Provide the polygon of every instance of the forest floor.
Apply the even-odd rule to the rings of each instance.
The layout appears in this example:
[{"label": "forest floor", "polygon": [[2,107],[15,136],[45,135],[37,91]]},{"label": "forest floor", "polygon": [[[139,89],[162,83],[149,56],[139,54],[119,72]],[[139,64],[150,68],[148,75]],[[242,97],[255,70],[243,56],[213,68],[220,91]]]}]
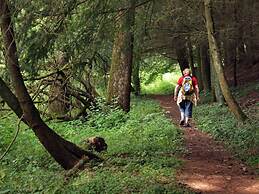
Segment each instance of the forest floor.
[{"label": "forest floor", "polygon": [[[194,121],[193,121],[190,128],[183,128],[185,143],[187,151],[183,156],[184,166],[178,173],[178,181],[198,193],[224,193],[229,194],[233,193],[238,194],[259,194],[259,179],[255,174],[254,170],[244,164],[238,159],[233,156],[225,147],[222,142],[217,142],[208,134],[200,131],[196,126]],[[179,121],[179,113],[178,108],[175,102],[173,102],[173,97],[169,95],[155,95],[151,98],[158,100],[162,108],[166,109],[166,114],[170,117],[175,125],[178,125]]]}]

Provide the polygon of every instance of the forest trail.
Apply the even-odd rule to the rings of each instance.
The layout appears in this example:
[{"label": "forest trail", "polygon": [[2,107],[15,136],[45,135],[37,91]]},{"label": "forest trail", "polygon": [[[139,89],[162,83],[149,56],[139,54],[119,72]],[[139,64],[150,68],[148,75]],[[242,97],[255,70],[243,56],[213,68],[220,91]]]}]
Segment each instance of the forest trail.
[{"label": "forest trail", "polygon": [[[187,151],[183,156],[184,164],[183,168],[179,172],[177,176],[178,181],[198,193],[209,193],[240,194],[259,194],[259,178],[255,175],[251,169],[250,169],[240,161],[232,156],[224,147],[221,143],[214,141],[211,136],[198,130],[194,123],[192,123],[192,127],[188,128],[183,128],[185,143]],[[153,95],[152,98],[159,101],[162,108],[166,110],[166,114],[170,117],[175,124],[178,125],[179,119],[179,113],[178,108],[175,102],[173,102],[173,97],[169,95]]]}]

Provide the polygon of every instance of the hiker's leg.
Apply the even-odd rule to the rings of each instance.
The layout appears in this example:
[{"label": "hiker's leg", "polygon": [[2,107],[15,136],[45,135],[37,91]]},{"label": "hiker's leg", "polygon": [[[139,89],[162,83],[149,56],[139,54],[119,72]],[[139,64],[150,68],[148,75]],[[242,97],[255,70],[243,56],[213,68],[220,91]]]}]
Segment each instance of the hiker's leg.
[{"label": "hiker's leg", "polygon": [[191,119],[192,117],[192,109],[193,103],[190,101],[186,101],[185,107],[186,105],[185,114],[185,124],[188,125],[190,117]]},{"label": "hiker's leg", "polygon": [[184,121],[185,117],[184,114],[185,116],[184,112],[180,112],[181,116],[181,119],[179,120]]},{"label": "hiker's leg", "polygon": [[183,101],[179,104],[180,116],[181,116],[180,121],[180,125],[183,125],[184,124],[185,116],[185,102]]},{"label": "hiker's leg", "polygon": [[189,117],[185,117],[185,124],[188,124],[189,120]]}]

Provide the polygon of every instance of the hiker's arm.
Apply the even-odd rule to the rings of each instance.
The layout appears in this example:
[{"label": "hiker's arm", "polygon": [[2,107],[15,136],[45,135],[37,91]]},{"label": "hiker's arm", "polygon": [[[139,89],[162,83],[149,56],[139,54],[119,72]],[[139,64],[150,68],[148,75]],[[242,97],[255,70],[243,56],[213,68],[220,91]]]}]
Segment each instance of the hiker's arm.
[{"label": "hiker's arm", "polygon": [[195,88],[195,93],[197,100],[198,102],[200,98],[199,95],[199,88],[197,84],[194,88]]},{"label": "hiker's arm", "polygon": [[178,100],[177,99],[177,97],[179,90],[180,86],[177,84],[175,88],[174,95],[174,101]]}]

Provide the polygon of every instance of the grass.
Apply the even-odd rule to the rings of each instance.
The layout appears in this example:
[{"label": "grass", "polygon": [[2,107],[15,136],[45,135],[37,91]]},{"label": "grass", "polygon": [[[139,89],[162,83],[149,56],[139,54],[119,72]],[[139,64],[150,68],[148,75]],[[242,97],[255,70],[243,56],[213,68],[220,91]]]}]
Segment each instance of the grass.
[{"label": "grass", "polygon": [[[79,120],[75,121],[60,123],[51,122],[49,125],[60,134],[67,139],[78,144],[84,139],[90,136],[100,136],[104,137],[108,145],[108,150],[100,156],[104,158],[104,162],[96,164],[89,164],[88,168],[66,182],[64,178],[64,171],[49,155],[43,148],[35,137],[32,131],[28,129],[23,125],[17,140],[8,155],[1,161],[0,174],[0,193],[113,193],[190,193],[176,183],[175,178],[176,170],[180,168],[182,164],[176,156],[183,152],[182,141],[182,133],[170,123],[172,122],[166,118],[157,104],[149,100],[135,99],[132,105],[131,111],[127,114],[118,109],[105,106],[100,103],[100,108],[92,113],[88,121],[84,122]],[[8,118],[1,120],[0,129],[0,153],[3,153],[5,149],[11,141],[16,126],[13,115]]]},{"label": "grass", "polygon": [[175,86],[181,74],[180,72],[172,72],[170,73],[165,73],[164,75],[160,76],[159,76],[152,82],[148,84],[142,84],[141,86],[142,90],[141,93],[144,94],[172,94],[174,91]]}]

